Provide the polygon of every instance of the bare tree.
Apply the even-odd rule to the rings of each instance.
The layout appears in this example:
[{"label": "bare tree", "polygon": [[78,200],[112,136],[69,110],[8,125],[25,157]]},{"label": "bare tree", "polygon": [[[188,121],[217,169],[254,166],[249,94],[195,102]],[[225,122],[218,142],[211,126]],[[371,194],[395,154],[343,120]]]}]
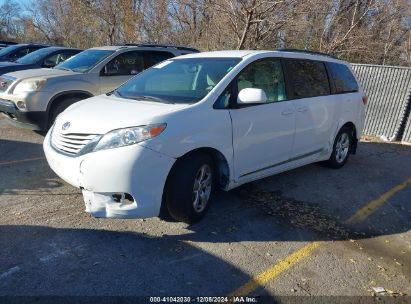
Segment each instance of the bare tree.
[{"label": "bare tree", "polygon": [[0,5],[0,38],[4,39],[13,38],[17,38],[21,31],[20,22],[19,23],[20,13],[21,9],[19,4],[13,0],[7,0]]},{"label": "bare tree", "polygon": [[217,11],[221,13],[237,40],[236,49],[251,48],[257,48],[266,44],[267,40],[276,40],[276,33],[285,25],[288,16],[287,11],[287,7],[292,5],[294,1],[278,0],[245,0],[241,1],[233,0],[221,0],[213,3]]},{"label": "bare tree", "polygon": [[350,61],[383,64],[411,65],[411,4],[409,0],[232,0],[37,0],[28,10],[29,14],[21,18],[23,22],[16,20],[19,16],[14,0],[6,0],[0,11],[0,35],[13,36],[13,28],[23,27],[24,31],[14,30],[14,36],[21,40],[35,40],[59,43],[85,48],[97,45],[131,42],[146,42],[188,44],[205,50],[226,49],[272,49],[283,47],[317,50],[339,56]]}]

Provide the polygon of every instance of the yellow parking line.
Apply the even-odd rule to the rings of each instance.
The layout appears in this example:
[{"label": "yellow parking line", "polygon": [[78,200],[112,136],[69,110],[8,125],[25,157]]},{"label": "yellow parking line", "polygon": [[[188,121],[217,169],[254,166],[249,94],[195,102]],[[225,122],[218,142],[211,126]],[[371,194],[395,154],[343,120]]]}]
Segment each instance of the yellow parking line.
[{"label": "yellow parking line", "polygon": [[[269,281],[274,279],[286,270],[310,255],[314,250],[320,247],[324,243],[320,242],[313,242],[306,245],[279,262],[265,270],[261,273],[253,277],[245,284],[241,286],[241,287],[230,293],[229,297],[236,296],[245,296],[262,286]],[[380,197],[370,202],[359,210],[345,222],[351,224],[357,223],[365,219],[375,211],[379,207],[395,194],[400,191],[411,185],[411,178],[408,178],[407,180],[396,186],[380,196]]]},{"label": "yellow parking line", "polygon": [[34,158],[29,158],[25,159],[17,160],[8,161],[0,162],[0,165],[7,165],[19,163],[33,161],[38,160],[42,160],[46,158],[44,157],[38,157]]},{"label": "yellow parking line", "polygon": [[269,281],[279,276],[283,272],[292,266],[310,255],[312,251],[313,251],[322,244],[319,242],[314,242],[308,244],[290,255],[283,260],[254,277],[248,282],[236,290],[232,292],[229,296],[245,296],[255,290]]},{"label": "yellow parking line", "polygon": [[411,178],[408,178],[408,179],[394,187],[380,196],[380,197],[374,200],[373,200],[363,207],[361,208],[353,215],[346,221],[346,223],[351,224],[355,224],[360,222],[364,220],[373,213],[382,205],[389,199],[398,192],[402,190],[411,185]]}]

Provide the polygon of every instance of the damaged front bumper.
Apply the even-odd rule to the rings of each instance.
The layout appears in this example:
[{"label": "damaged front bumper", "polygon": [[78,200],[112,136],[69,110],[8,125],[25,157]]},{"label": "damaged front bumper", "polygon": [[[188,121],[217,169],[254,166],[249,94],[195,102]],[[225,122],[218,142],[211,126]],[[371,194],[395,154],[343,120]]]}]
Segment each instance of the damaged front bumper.
[{"label": "damaged front bumper", "polygon": [[87,212],[96,217],[111,218],[143,218],[159,216],[163,191],[168,174],[176,159],[174,159],[137,144],[124,147],[94,152],[76,157],[67,156],[56,151],[50,144],[50,131],[44,141],[43,147],[49,165],[56,174],[71,185],[81,189]]}]

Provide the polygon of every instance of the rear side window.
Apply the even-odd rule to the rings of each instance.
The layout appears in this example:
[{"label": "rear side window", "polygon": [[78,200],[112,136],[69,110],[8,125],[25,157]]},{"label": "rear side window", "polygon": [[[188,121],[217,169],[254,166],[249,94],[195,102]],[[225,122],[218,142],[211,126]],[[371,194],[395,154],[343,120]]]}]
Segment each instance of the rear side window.
[{"label": "rear side window", "polygon": [[293,98],[302,98],[329,95],[330,93],[330,87],[327,72],[324,63],[315,61],[294,59],[286,59],[285,62],[288,76],[289,86]]},{"label": "rear side window", "polygon": [[144,65],[145,69],[146,69],[158,63],[174,57],[174,56],[172,53],[163,51],[151,51],[149,52],[145,52],[144,55]]},{"label": "rear side window", "polygon": [[29,47],[29,48],[27,52],[30,53],[32,52],[43,48],[42,46],[33,46]]},{"label": "rear side window", "polygon": [[138,51],[131,51],[122,53],[113,59],[106,65],[105,70],[106,75],[114,76],[129,75],[135,75],[139,73],[144,70],[143,53]]},{"label": "rear side window", "polygon": [[333,78],[335,89],[335,93],[342,93],[357,92],[359,88],[356,80],[349,68],[345,64],[331,63],[327,63],[330,73],[332,80]]},{"label": "rear side window", "polygon": [[123,75],[135,75],[152,66],[158,63],[173,57],[175,56],[171,52],[154,51],[128,51],[130,52],[125,52],[119,55],[107,64],[105,70],[106,75],[116,76]]}]

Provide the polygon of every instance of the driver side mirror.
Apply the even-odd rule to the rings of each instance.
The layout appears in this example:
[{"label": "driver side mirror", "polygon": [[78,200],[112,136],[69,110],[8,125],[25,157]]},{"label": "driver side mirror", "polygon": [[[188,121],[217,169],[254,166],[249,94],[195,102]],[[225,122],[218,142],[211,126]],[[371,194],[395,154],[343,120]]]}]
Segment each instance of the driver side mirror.
[{"label": "driver side mirror", "polygon": [[237,103],[240,104],[260,104],[265,103],[267,102],[267,98],[265,93],[264,90],[256,88],[245,88],[240,91],[237,98]]}]

